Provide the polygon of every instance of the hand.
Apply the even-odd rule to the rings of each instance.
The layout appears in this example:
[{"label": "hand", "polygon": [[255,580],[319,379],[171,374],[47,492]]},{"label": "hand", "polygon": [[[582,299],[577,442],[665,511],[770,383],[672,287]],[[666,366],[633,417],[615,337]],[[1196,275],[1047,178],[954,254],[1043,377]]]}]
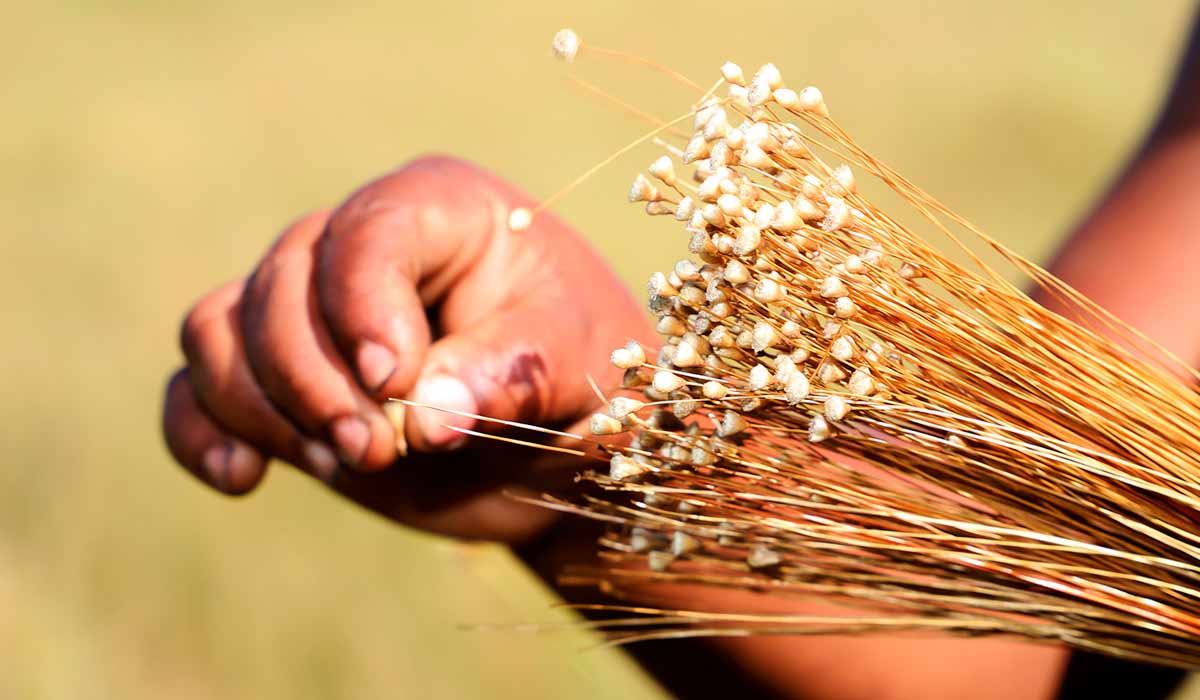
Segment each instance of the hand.
[{"label": "hand", "polygon": [[[514,541],[533,535],[551,520],[548,512],[510,500],[500,489],[523,484],[532,488],[564,470],[531,451],[500,450],[496,444],[471,443],[445,425],[490,430],[497,426],[429,409],[409,409],[400,437],[380,405],[391,396],[512,420],[564,426],[580,419],[598,402],[586,382],[589,373],[604,386],[618,381],[606,362],[610,350],[632,337],[653,343],[647,319],[609,267],[579,235],[551,214],[540,214],[529,229],[515,234],[505,226],[510,209],[530,202],[512,186],[464,161],[427,156],[361,188],[336,210],[311,214],[286,229],[248,278],[225,285],[198,301],[183,322],[182,344],[187,363],[168,383],[162,425],[171,454],[200,480],[227,494],[246,493],[259,483],[271,456],[293,463],[349,497],[403,523],[447,534]],[[413,453],[398,460],[398,436]]]}]

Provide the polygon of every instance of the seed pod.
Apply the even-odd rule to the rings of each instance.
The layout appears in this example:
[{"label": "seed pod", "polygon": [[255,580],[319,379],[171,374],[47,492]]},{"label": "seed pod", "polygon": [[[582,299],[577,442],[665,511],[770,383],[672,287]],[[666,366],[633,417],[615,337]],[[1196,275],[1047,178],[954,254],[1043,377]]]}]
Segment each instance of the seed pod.
[{"label": "seed pod", "polygon": [[659,370],[654,373],[651,385],[655,390],[663,394],[669,394],[686,386],[686,381],[682,378],[670,371],[666,370]]},{"label": "seed pod", "polygon": [[725,397],[728,391],[725,385],[715,380],[711,380],[704,383],[702,387],[702,392],[705,397],[711,400],[719,400]]},{"label": "seed pod", "polygon": [[623,420],[631,414],[635,414],[646,406],[643,402],[627,397],[615,397],[609,401],[609,414],[613,417],[619,420]]},{"label": "seed pod", "polygon": [[747,429],[749,424],[742,415],[733,411],[726,411],[717,427],[717,436],[723,438],[727,438],[735,435]]},{"label": "seed pod", "polygon": [[831,395],[826,399],[823,409],[824,414],[827,420],[834,422],[840,421],[849,413],[850,409],[849,402],[842,397],[837,395]]},{"label": "seed pod", "polygon": [[650,470],[646,466],[623,454],[618,453],[611,456],[609,475],[611,479],[618,480],[627,480],[641,475]]},{"label": "seed pod", "polygon": [[764,545],[755,545],[750,551],[747,557],[747,565],[752,568],[766,568],[780,564],[782,560],[781,556],[775,551]]},{"label": "seed pod", "polygon": [[794,405],[798,404],[808,397],[811,388],[810,383],[806,376],[801,371],[794,371],[789,377],[785,386],[785,398],[787,402]]},{"label": "seed pod", "polygon": [[589,429],[593,435],[613,435],[625,432],[626,428],[617,419],[602,413],[593,413],[589,422]]},{"label": "seed pod", "polygon": [[753,366],[749,374],[748,386],[751,391],[759,391],[764,389],[773,384],[774,380],[773,376],[769,369],[761,364]]},{"label": "seed pod", "polygon": [[826,419],[821,415],[816,415],[811,420],[808,438],[809,442],[816,443],[823,441],[831,436],[832,431]]}]

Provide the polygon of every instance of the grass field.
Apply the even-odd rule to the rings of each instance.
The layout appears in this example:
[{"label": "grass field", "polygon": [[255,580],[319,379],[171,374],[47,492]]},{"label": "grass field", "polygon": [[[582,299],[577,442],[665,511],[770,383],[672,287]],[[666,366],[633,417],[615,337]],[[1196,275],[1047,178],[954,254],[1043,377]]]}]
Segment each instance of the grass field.
[{"label": "grass field", "polygon": [[[498,548],[457,544],[392,527],[328,496],[282,466],[255,496],[234,502],[202,490],[169,462],[156,428],[161,384],[178,359],[176,325],[192,299],[226,279],[244,274],[282,225],[304,211],[335,203],[354,186],[425,151],[447,151],[475,159],[544,195],[643,129],[640,124],[567,86],[547,47],[554,29],[570,24],[589,41],[654,56],[707,83],[726,58],[749,68],[773,59],[792,83],[820,85],[840,120],[876,153],[1021,252],[1041,259],[1129,154],[1156,106],[1191,11],[1184,0],[1133,3],[1057,2],[789,2],[713,4],[616,1],[572,9],[562,3],[435,3],[195,2],[12,3],[0,28],[0,208],[4,466],[0,471],[0,698],[655,698],[659,691],[616,651],[586,651],[588,636],[463,631],[462,623],[552,621],[551,598]],[[673,229],[622,203],[629,176],[653,158],[649,151],[622,159],[558,207],[598,243],[632,286],[677,257],[684,244]],[[656,76],[622,65],[581,62],[579,73],[659,115],[681,113],[690,97]]]}]

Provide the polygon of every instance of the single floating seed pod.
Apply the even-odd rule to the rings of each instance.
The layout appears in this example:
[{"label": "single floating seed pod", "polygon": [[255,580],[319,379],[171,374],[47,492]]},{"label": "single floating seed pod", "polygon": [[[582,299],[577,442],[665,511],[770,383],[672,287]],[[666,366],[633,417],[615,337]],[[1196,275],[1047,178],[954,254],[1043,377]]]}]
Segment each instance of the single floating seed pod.
[{"label": "single floating seed pod", "polygon": [[677,205],[674,214],[676,219],[680,221],[690,221],[695,211],[695,201],[690,197],[683,197]]},{"label": "single floating seed pod", "polygon": [[532,222],[532,212],[528,209],[524,207],[516,207],[510,213],[508,219],[508,226],[511,232],[519,232],[528,228]]},{"label": "single floating seed pod", "polygon": [[802,89],[799,94],[800,107],[805,111],[812,112],[824,117],[829,117],[829,111],[820,90],[813,86],[809,86]]},{"label": "single floating seed pod", "polygon": [[635,177],[630,187],[628,195],[628,200],[632,203],[643,201],[656,201],[662,198],[659,192],[649,181],[644,175],[638,173]]},{"label": "single floating seed pod", "polygon": [[581,42],[576,32],[568,28],[565,28],[558,31],[554,36],[552,40],[552,51],[556,57],[569,63],[573,62],[581,46]]}]

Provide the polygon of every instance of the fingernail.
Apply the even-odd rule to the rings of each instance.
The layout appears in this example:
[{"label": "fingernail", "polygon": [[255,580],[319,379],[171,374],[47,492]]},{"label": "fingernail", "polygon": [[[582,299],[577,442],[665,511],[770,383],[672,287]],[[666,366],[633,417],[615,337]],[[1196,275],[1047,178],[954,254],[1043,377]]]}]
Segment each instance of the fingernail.
[{"label": "fingernail", "polygon": [[248,489],[257,476],[258,470],[261,465],[260,458],[255,450],[247,445],[236,440],[230,440],[231,446],[229,450],[224,488],[228,491],[235,493],[241,493]]},{"label": "fingernail", "polygon": [[211,484],[220,490],[224,491],[228,490],[229,465],[231,446],[227,441],[208,447],[203,456],[202,461],[207,477]]},{"label": "fingernail", "polygon": [[332,449],[324,444],[316,441],[306,441],[302,447],[302,455],[306,463],[317,477],[322,480],[328,482],[336,471],[338,466],[338,458]]},{"label": "fingernail", "polygon": [[371,437],[370,430],[365,420],[357,416],[350,415],[339,418],[332,423],[330,432],[341,456],[342,460],[352,465],[359,465],[365,456]]},{"label": "fingernail", "polygon": [[[477,404],[473,394],[461,380],[448,375],[430,375],[419,380],[412,395],[415,402],[468,413],[477,413]],[[470,429],[476,425],[476,419],[430,408],[414,408],[413,413],[416,424],[427,443],[432,447],[450,449],[458,447],[467,441],[467,436],[452,430],[448,426]]]},{"label": "fingernail", "polygon": [[395,357],[388,349],[381,345],[372,341],[363,341],[359,346],[357,353],[357,360],[359,375],[365,387],[372,393],[378,392],[396,371],[396,365]]}]

